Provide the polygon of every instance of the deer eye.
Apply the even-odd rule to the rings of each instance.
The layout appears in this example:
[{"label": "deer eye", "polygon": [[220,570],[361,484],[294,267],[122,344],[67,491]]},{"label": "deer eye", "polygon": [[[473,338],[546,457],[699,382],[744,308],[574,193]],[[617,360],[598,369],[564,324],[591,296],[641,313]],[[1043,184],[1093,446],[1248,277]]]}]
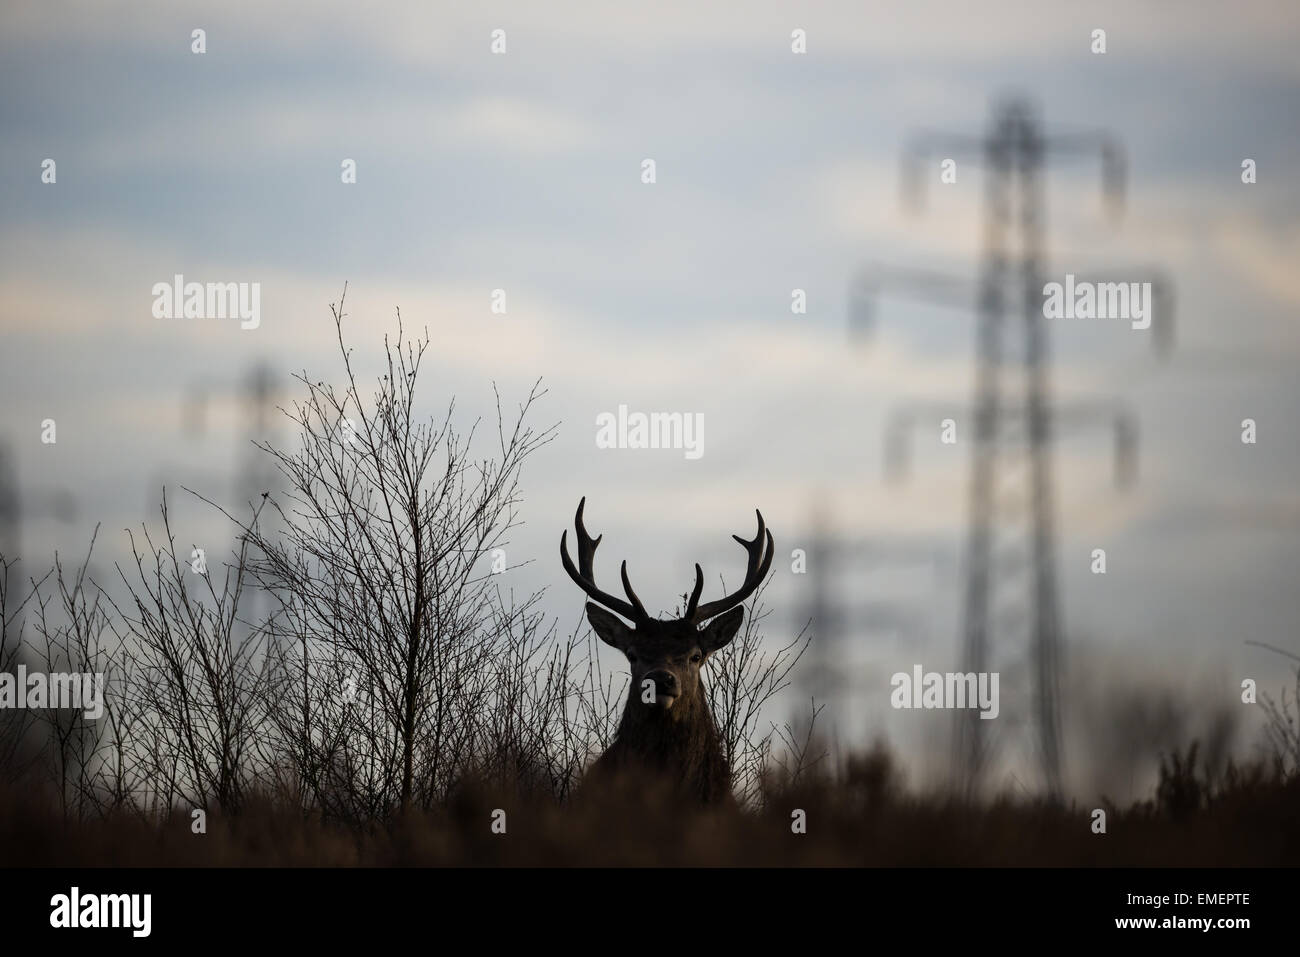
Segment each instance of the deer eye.
[{"label": "deer eye", "polygon": [[691,663],[698,664],[702,659],[702,653],[696,652],[692,654],[690,659]]}]

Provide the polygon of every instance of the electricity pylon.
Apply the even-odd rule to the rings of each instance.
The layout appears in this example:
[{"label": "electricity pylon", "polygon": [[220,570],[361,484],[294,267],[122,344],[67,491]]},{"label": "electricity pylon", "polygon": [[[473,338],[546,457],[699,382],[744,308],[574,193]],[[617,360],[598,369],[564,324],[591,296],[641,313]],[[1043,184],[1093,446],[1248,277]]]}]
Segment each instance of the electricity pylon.
[{"label": "electricity pylon", "polygon": [[[192,438],[202,438],[207,432],[208,407],[213,398],[237,401],[240,426],[236,431],[237,446],[234,450],[231,469],[232,513],[242,516],[244,507],[251,509],[250,518],[261,510],[265,494],[278,490],[280,476],[269,455],[257,446],[262,443],[278,446],[279,418],[276,414],[281,395],[270,369],[264,362],[250,366],[242,379],[218,381],[200,380],[191,383],[183,409],[182,429]],[[260,622],[275,606],[273,596],[258,585],[249,584],[241,600],[242,619],[246,622]],[[278,660],[278,648],[273,634],[270,639],[272,660]]]},{"label": "electricity pylon", "polygon": [[[929,133],[915,138],[904,156],[905,194],[918,203],[925,165],[936,158],[971,160],[985,168],[985,219],[980,277],[975,283],[930,272],[871,268],[859,273],[851,292],[851,318],[856,328],[868,324],[875,296],[889,287],[946,305],[976,304],[977,350],[972,427],[973,440],[961,649],[966,672],[987,672],[1006,659],[1008,645],[1018,644],[1029,660],[1033,689],[1032,722],[1044,788],[1052,800],[1061,796],[1060,646],[1061,620],[1056,568],[1051,445],[1055,431],[1103,420],[1114,425],[1117,480],[1124,485],[1136,475],[1136,419],[1122,404],[1085,402],[1054,409],[1050,399],[1048,333],[1044,311],[1046,244],[1044,173],[1049,158],[1100,153],[1104,194],[1116,211],[1123,206],[1125,174],[1122,150],[1104,133],[1045,135],[1032,104],[1017,98],[996,104],[989,130],[979,137]],[[953,766],[958,790],[969,796],[977,791],[993,755],[986,724],[973,708],[956,710]],[[907,434],[923,416],[958,419],[953,408],[932,405],[896,412],[886,431],[886,465],[897,474],[905,460]],[[1152,338],[1158,352],[1166,355],[1173,343],[1170,283],[1158,269],[1126,270],[1152,284]],[[1024,456],[1026,486],[1019,495],[1004,495],[1014,455]],[[1007,525],[1019,525],[1026,539],[1018,549],[995,553],[995,540]],[[1017,371],[1023,374],[1015,401],[1007,402],[1008,380]],[[1121,280],[1114,270],[1102,273],[1108,283]],[[1013,348],[1021,360],[1013,365],[1004,361]]]},{"label": "electricity pylon", "polygon": [[[849,692],[862,685],[846,666],[845,644],[871,633],[887,633],[910,639],[926,631],[929,622],[926,612],[907,599],[901,573],[922,570],[923,587],[931,587],[940,576],[951,576],[952,566],[938,550],[925,541],[879,541],[836,529],[819,503],[801,540],[805,542],[808,584],[802,603],[796,606],[795,621],[811,623],[812,643],[800,669],[800,684],[804,697],[828,703],[847,699]],[[834,727],[837,710],[832,706],[825,720]]]}]

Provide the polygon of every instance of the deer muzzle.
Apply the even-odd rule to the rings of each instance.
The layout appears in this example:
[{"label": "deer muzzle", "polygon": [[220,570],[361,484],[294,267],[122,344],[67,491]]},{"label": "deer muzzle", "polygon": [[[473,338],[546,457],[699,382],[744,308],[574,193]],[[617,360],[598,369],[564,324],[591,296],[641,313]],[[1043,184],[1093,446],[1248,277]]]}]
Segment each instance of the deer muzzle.
[{"label": "deer muzzle", "polygon": [[647,704],[651,707],[666,710],[670,709],[675,701],[681,694],[680,684],[676,675],[666,670],[656,670],[646,673],[643,681],[653,683],[653,694]]}]

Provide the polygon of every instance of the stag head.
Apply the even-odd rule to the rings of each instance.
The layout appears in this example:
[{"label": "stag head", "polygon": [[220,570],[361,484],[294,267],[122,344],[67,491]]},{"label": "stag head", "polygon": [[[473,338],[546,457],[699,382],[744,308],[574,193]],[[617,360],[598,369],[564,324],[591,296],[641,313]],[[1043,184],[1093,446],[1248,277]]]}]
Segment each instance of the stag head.
[{"label": "stag head", "polygon": [[718,600],[699,604],[705,578],[699,564],[695,565],[696,581],[682,618],[659,620],[649,616],[630,583],[625,560],[620,571],[626,601],[603,591],[594,583],[593,556],[603,536],[592,538],[583,526],[584,497],[578,506],[575,519],[579,560],[576,568],[567,550],[567,531],[561,538],[561,556],[566,571],[593,601],[586,604],[587,619],[601,640],[625,653],[631,670],[630,708],[638,701],[655,714],[672,720],[694,712],[704,701],[699,669],[711,655],[734,639],[743,619],[742,602],[756,590],[767,575],[773,559],[773,539],[758,512],[758,533],[752,541],[733,536],[747,551],[748,563],[744,582],[738,590]]}]

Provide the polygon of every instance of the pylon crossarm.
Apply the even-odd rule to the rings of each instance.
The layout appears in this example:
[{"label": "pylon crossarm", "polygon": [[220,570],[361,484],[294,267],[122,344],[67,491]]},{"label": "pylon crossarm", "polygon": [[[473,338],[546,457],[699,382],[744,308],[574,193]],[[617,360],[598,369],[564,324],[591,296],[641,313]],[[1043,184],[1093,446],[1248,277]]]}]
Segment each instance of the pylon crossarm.
[{"label": "pylon crossarm", "polygon": [[1071,133],[1056,133],[1043,138],[1042,145],[1045,152],[1055,158],[1063,158],[1093,154],[1100,155],[1103,193],[1116,214],[1122,210],[1127,190],[1127,160],[1122,146],[1115,137],[1105,131],[1082,131]]},{"label": "pylon crossarm", "polygon": [[915,211],[922,207],[925,194],[924,187],[927,179],[922,174],[927,163],[935,160],[952,159],[967,163],[981,164],[985,163],[994,144],[985,137],[926,131],[915,135],[904,148],[901,168],[904,205]]},{"label": "pylon crossarm", "polygon": [[916,426],[932,424],[935,429],[940,429],[944,419],[959,420],[964,414],[964,404],[955,401],[949,403],[935,402],[919,403],[892,410],[887,418],[884,430],[884,468],[887,479],[898,480],[905,476],[910,464],[910,438]]},{"label": "pylon crossarm", "polygon": [[887,293],[946,307],[968,309],[976,300],[979,290],[979,284],[973,279],[931,270],[902,268],[876,263],[868,263],[860,267],[850,285],[850,320],[855,333],[866,334],[873,330],[877,299]]},{"label": "pylon crossarm", "polygon": [[[1127,403],[1119,400],[1080,400],[1054,405],[1049,412],[1049,422],[1054,438],[1076,432],[1082,428],[1099,424],[1113,429],[1115,477],[1116,486],[1122,488],[1131,485],[1136,479],[1138,420],[1137,415]],[[1024,406],[1017,405],[1000,410],[1005,419],[1027,419],[1027,411]]]},{"label": "pylon crossarm", "polygon": [[1167,357],[1171,352],[1174,341],[1175,307],[1174,283],[1167,271],[1161,266],[1143,264],[1122,266],[1111,268],[1090,268],[1081,272],[1059,270],[1050,277],[1059,282],[1068,273],[1072,275],[1075,288],[1085,288],[1085,283],[1094,289],[1099,289],[1106,284],[1125,283],[1131,285],[1136,283],[1149,284],[1150,299],[1147,304],[1153,348],[1160,357]]}]

